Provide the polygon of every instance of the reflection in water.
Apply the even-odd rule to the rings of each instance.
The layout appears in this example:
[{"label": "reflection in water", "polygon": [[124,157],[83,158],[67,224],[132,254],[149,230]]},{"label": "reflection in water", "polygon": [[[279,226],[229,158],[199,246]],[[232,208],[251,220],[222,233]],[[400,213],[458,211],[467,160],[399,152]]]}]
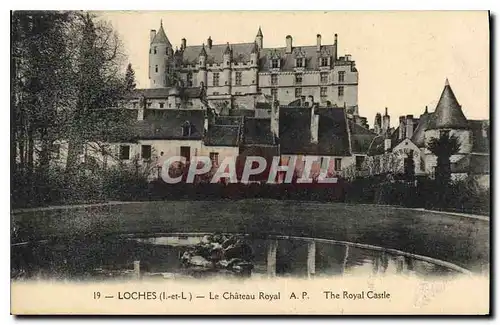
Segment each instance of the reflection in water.
[{"label": "reflection in water", "polygon": [[[203,236],[196,236],[177,235],[145,238],[120,237],[106,238],[94,240],[73,240],[62,243],[36,243],[12,246],[12,278],[43,278],[102,279],[131,277],[189,278],[204,277],[208,275],[221,275],[212,270],[201,272],[188,268],[180,261],[183,254],[201,241]],[[246,238],[253,252],[251,277],[265,277],[270,276],[319,277],[341,275],[389,275],[396,274],[415,277],[440,276],[459,272],[440,265],[404,256],[394,255],[378,250],[361,248],[346,244],[338,244],[308,239],[256,239]],[[226,272],[223,276],[233,276]]]}]

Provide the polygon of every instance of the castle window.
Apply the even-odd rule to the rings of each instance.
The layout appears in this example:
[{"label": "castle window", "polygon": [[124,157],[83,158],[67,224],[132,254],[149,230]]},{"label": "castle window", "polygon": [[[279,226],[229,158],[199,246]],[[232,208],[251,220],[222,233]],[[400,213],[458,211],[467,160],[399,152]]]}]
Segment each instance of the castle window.
[{"label": "castle window", "polygon": [[356,170],[361,170],[364,162],[365,158],[364,156],[356,156],[355,158],[355,162]]},{"label": "castle window", "polygon": [[296,61],[296,68],[297,66],[299,68],[304,67],[304,58],[297,58]]},{"label": "castle window", "polygon": [[322,59],[321,57],[321,61],[320,63],[322,67],[328,66],[328,59],[327,57],[323,57]]},{"label": "castle window", "polygon": [[327,87],[321,87],[320,90],[320,96],[323,97],[327,97]]},{"label": "castle window", "polygon": [[187,85],[188,87],[192,87],[193,85],[193,77],[191,72],[190,71],[187,75]]},{"label": "castle window", "polygon": [[341,171],[341,165],[342,159],[340,158],[335,158],[334,163],[334,167],[335,171]]},{"label": "castle window", "polygon": [[344,95],[344,88],[343,86],[339,86],[338,89],[338,97],[343,97]]},{"label": "castle window", "polygon": [[295,88],[295,96],[296,98],[300,98],[302,95],[302,88]]},{"label": "castle window", "polygon": [[329,158],[327,157],[321,157],[321,161],[320,163],[322,172],[323,171],[328,170],[329,160]]},{"label": "castle window", "polygon": [[121,145],[119,149],[119,156],[120,160],[129,160],[130,158],[130,146],[128,145]]},{"label": "castle window", "polygon": [[328,83],[328,73],[324,72],[322,73],[320,73],[320,82],[323,83]]},{"label": "castle window", "polygon": [[213,92],[213,95],[219,95],[219,92]]},{"label": "castle window", "polygon": [[242,81],[242,72],[236,72],[235,80],[235,84],[237,85],[241,85]]},{"label": "castle window", "polygon": [[141,155],[142,159],[151,159],[151,155],[152,149],[151,145],[142,145],[141,148]]},{"label": "castle window", "polygon": [[278,83],[278,75],[276,74],[272,74],[271,77],[271,85],[277,85]]},{"label": "castle window", "polygon": [[302,74],[295,74],[295,84],[302,84],[303,77]]},{"label": "castle window", "polygon": [[147,103],[147,107],[150,108],[152,105],[152,103]]},{"label": "castle window", "polygon": [[278,89],[276,88],[272,88],[271,91],[271,95],[273,98],[273,99],[277,98],[278,93]]},{"label": "castle window", "polygon": [[158,70],[158,65],[155,65],[155,71],[157,74]]},{"label": "castle window", "polygon": [[219,157],[219,153],[215,152],[210,152],[209,157],[212,163],[212,165],[218,165]]},{"label": "castle window", "polygon": [[344,82],[345,78],[345,71],[339,71],[338,74],[338,81],[340,82]]},{"label": "castle window", "polygon": [[219,73],[213,73],[213,86],[219,86]]},{"label": "castle window", "polygon": [[157,54],[157,47],[154,47],[154,54]]},{"label": "castle window", "polygon": [[272,59],[271,64],[272,62],[272,68],[274,69],[279,68],[279,59]]},{"label": "castle window", "polygon": [[137,107],[137,102],[133,102],[132,104],[134,109],[135,108]]},{"label": "castle window", "polygon": [[162,102],[159,103],[159,108],[164,108],[164,103]]}]

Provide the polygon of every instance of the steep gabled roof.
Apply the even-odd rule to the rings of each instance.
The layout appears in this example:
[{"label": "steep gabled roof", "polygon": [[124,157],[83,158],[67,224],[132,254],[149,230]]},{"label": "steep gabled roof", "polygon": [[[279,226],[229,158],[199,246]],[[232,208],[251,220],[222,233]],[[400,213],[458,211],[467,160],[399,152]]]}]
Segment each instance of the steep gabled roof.
[{"label": "steep gabled roof", "polygon": [[[135,131],[139,139],[187,139],[197,140],[202,138],[204,131],[204,110],[170,109],[147,109],[144,113],[144,120],[138,121],[135,127]],[[187,123],[191,126],[191,133],[188,135],[183,135],[183,126]]]},{"label": "steep gabled roof", "polygon": [[425,146],[425,132],[428,128],[431,121],[433,117],[433,113],[428,113],[426,109],[426,112],[420,116],[419,122],[413,134],[411,139],[412,141],[417,147],[421,148]]},{"label": "steep gabled roof", "polygon": [[248,145],[275,145],[274,136],[271,131],[271,120],[268,118],[251,118],[247,117],[244,121],[244,143]]},{"label": "steep gabled roof", "polygon": [[364,127],[359,125],[355,123],[351,120],[349,120],[349,126],[351,134],[351,147],[353,153],[358,153],[367,154],[373,141],[377,134]]},{"label": "steep gabled roof", "polygon": [[455,129],[468,128],[467,120],[449,84],[448,79],[446,79],[445,86],[443,90],[432,119],[427,128],[431,129],[450,128]]}]

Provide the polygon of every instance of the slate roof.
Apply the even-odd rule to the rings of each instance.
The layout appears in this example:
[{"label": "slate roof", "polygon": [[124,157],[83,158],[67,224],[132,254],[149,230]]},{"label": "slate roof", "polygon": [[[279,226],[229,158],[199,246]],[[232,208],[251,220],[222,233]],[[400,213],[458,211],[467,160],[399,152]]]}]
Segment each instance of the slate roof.
[{"label": "slate roof", "polygon": [[[254,46],[254,42],[249,43],[242,43],[230,44],[230,48],[232,49],[232,58],[233,62],[246,62],[250,61],[250,55]],[[205,44],[204,48],[207,58],[206,60],[207,64],[221,64],[223,61],[223,55],[226,49],[227,44],[214,44],[210,47]],[[201,52],[203,48],[203,45],[194,45],[192,46],[188,46],[181,52],[182,60],[184,64],[196,65]]]},{"label": "slate roof", "polygon": [[[357,124],[350,120],[349,119],[349,124],[351,136],[351,147],[353,153],[358,153],[367,154],[372,143],[374,138],[378,136],[377,134]],[[382,141],[382,148],[383,146],[383,139]]]},{"label": "slate roof", "polygon": [[[146,109],[144,115],[144,120],[137,122],[134,129],[137,135],[140,139],[176,139],[195,140],[202,139],[204,131],[204,110],[189,110],[185,109],[179,110],[175,109]],[[183,135],[183,125],[187,122],[189,122],[191,126],[191,134],[186,136]]]},{"label": "slate roof", "polygon": [[429,129],[450,128],[459,129],[464,128],[468,128],[467,120],[449,84],[447,79],[443,90],[432,119],[428,127]]},{"label": "slate roof", "polygon": [[[326,56],[335,58],[337,50],[336,45],[322,45],[322,50],[318,53],[316,45],[311,46],[306,46],[294,47],[291,53],[286,54],[286,47],[270,48],[261,48],[259,62],[261,72],[269,69],[269,60],[275,56],[279,56],[281,61],[280,71],[293,71],[295,67],[295,59],[298,52],[306,58],[305,70],[317,70],[319,67],[319,56]],[[180,54],[182,59],[183,64],[196,65],[200,55],[204,49],[207,59],[207,64],[219,64],[223,63],[223,54],[227,52],[228,44],[213,44],[211,47],[200,45],[187,46]],[[232,55],[232,61],[238,63],[245,63],[250,61],[250,56],[252,52],[256,52],[256,42],[249,42],[247,43],[239,43],[229,44]]]},{"label": "slate roof", "polygon": [[271,131],[271,120],[263,118],[245,118],[244,123],[244,143],[247,145],[251,144],[252,145],[260,144],[261,145],[274,145],[275,141],[274,136]]},{"label": "slate roof", "polygon": [[425,146],[425,132],[428,128],[430,123],[433,118],[433,113],[425,113],[420,116],[419,122],[415,130],[411,139],[414,144],[418,147],[421,148]]},{"label": "slate roof", "polygon": [[[143,96],[147,98],[151,98],[164,99],[168,97],[171,90],[176,90],[176,88],[168,87],[164,88],[154,88],[140,89],[136,89],[129,95],[129,99],[137,98],[137,99]],[[180,94],[189,98],[200,98],[203,91],[201,87],[189,87],[191,88],[177,89]]]},{"label": "slate roof", "polygon": [[240,135],[241,125],[209,125],[204,141],[205,145],[212,146],[238,146],[240,142]]},{"label": "slate roof", "polygon": [[172,45],[169,40],[163,28],[163,25],[161,24],[160,28],[153,39],[151,43],[152,44],[167,44],[168,47],[172,48]]},{"label": "slate roof", "polygon": [[280,122],[279,131],[280,151],[285,154],[303,154],[333,156],[346,156],[350,155],[350,150],[348,130],[346,122],[344,108],[330,107],[316,108],[316,112],[319,116],[318,135],[318,143],[311,143],[311,133],[310,129],[311,119],[311,107],[282,106],[280,109]]},{"label": "slate roof", "polygon": [[322,52],[317,52],[317,48],[315,44],[314,46],[305,46],[295,47],[292,49],[292,53],[286,54],[286,47],[274,48],[266,48],[262,49],[259,63],[261,71],[268,71],[270,66],[269,62],[273,56],[280,56],[280,71],[294,71],[295,67],[295,59],[297,53],[302,53],[305,58],[305,70],[319,70],[319,62],[318,58],[323,54],[335,58],[336,56],[336,45],[322,45]]}]

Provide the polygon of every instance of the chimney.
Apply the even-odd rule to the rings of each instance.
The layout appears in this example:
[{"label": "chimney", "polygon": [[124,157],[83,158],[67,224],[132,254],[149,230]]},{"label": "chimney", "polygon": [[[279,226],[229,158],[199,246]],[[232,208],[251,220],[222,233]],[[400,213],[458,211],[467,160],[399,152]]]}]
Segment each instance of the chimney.
[{"label": "chimney", "polygon": [[317,34],[317,52],[320,52],[321,50],[321,35],[319,34]]},{"label": "chimney", "polygon": [[288,54],[292,53],[292,38],[289,34],[287,37],[286,35],[286,54]]},{"label": "chimney", "polygon": [[390,117],[388,113],[388,109],[389,108],[385,107],[385,113],[383,117],[382,124],[382,130],[383,132],[387,132],[387,131],[390,127]]},{"label": "chimney", "polygon": [[151,31],[150,29],[150,44],[151,44],[153,40],[156,35],[156,30],[152,29]]},{"label": "chimney", "polygon": [[312,107],[314,104],[314,96],[310,95],[308,97],[308,103],[309,101]]},{"label": "chimney", "polygon": [[271,107],[271,130],[275,137],[279,137],[279,105],[277,101],[273,98],[272,104]]},{"label": "chimney", "polygon": [[144,110],[145,110],[143,106],[141,105],[139,105],[138,111],[137,120],[140,121],[144,120]]},{"label": "chimney", "polygon": [[389,138],[385,138],[384,141],[384,151],[389,151],[391,148],[391,139]]},{"label": "chimney", "polygon": [[210,35],[209,38],[207,40],[207,45],[210,50],[212,47],[212,40]]},{"label": "chimney", "polygon": [[398,139],[401,140],[405,139],[405,135],[406,131],[405,122],[406,117],[404,116],[400,116],[399,119],[399,134]]},{"label": "chimney", "polygon": [[185,50],[186,48],[186,46],[187,42],[185,38],[182,38],[181,41],[181,50]]},{"label": "chimney", "polygon": [[[310,109],[311,111],[311,122],[310,126],[311,138],[311,143],[317,143],[318,141],[318,137],[319,119],[319,115],[315,114],[315,108],[312,104]],[[311,97],[313,96],[308,96]]]},{"label": "chimney", "polygon": [[411,138],[413,134],[413,115],[407,115],[406,118],[406,136],[407,138]]},{"label": "chimney", "polygon": [[338,49],[338,36],[336,33],[334,36],[334,45],[335,47],[334,60],[337,60],[338,56],[337,57]]},{"label": "chimney", "polygon": [[374,132],[378,134],[382,133],[381,132],[382,125],[381,118],[381,114],[379,113],[377,113],[375,117],[374,126]]}]

